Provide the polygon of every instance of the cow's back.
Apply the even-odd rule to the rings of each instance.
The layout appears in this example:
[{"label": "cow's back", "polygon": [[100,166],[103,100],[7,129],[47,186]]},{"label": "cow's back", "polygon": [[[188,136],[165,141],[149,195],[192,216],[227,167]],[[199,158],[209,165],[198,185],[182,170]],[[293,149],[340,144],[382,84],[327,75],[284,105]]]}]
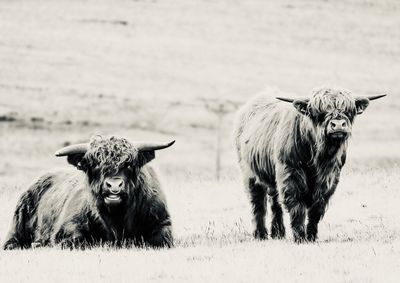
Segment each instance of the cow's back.
[{"label": "cow's back", "polygon": [[235,136],[238,156],[242,171],[246,174],[249,170],[265,181],[274,182],[275,176],[275,166],[281,151],[290,141],[291,133],[297,113],[292,105],[283,103],[276,100],[272,94],[262,94],[252,99],[241,108],[238,114]]}]

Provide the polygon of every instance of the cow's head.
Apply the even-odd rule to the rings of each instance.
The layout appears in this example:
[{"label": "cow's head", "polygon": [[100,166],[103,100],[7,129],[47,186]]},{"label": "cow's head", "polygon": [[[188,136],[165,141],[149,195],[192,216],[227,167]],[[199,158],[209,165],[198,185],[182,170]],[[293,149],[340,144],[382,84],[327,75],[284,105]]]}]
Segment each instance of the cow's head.
[{"label": "cow's head", "polygon": [[155,158],[155,151],[166,148],[172,145],[175,141],[167,143],[151,143],[147,142],[139,143],[131,143],[125,139],[116,137],[104,138],[100,136],[93,136],[89,143],[77,144],[68,146],[61,149],[56,152],[56,156],[66,156],[69,163],[86,173],[88,180],[93,192],[101,204],[105,204],[108,209],[114,209],[125,205],[132,195],[139,182],[138,177],[141,167],[150,161]]},{"label": "cow's head", "polygon": [[382,95],[357,97],[352,96],[350,92],[346,90],[330,88],[319,88],[312,91],[311,97],[299,99],[278,97],[278,99],[284,101],[292,103],[295,108],[303,115],[307,116],[311,120],[320,141],[329,141],[335,143],[340,143],[346,140],[351,135],[352,126],[355,116],[361,114],[368,106],[370,101],[386,96]]}]

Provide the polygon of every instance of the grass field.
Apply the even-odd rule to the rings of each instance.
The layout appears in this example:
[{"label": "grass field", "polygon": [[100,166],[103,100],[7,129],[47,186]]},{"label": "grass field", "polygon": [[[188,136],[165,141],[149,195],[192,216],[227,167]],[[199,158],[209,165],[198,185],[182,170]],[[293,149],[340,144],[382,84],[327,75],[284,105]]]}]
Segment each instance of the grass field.
[{"label": "grass field", "polygon": [[[25,251],[0,252],[0,281],[5,282],[144,281],[212,281],[257,282],[265,280],[307,282],[333,281],[346,282],[399,282],[400,271],[400,210],[398,206],[400,175],[400,79],[400,4],[396,1],[313,1],[309,0],[285,1],[172,0],[168,1],[21,1],[0,1],[0,242],[4,241],[18,197],[36,177],[50,169],[67,166],[65,160],[55,158],[53,153],[67,142],[86,141],[92,134],[121,135],[133,140],[178,140],[171,149],[160,152],[154,162],[163,177],[165,190],[173,219],[176,247],[170,250],[113,250],[67,251],[44,249]],[[290,236],[285,240],[253,241],[249,201],[242,187],[232,143],[233,110],[252,96],[267,89],[277,89],[306,96],[313,87],[326,84],[342,86],[360,94],[389,93],[388,97],[375,102],[356,120],[346,165],[337,191],[320,226],[319,240],[314,244],[295,245]],[[222,179],[215,181],[215,150],[218,118],[205,107],[223,104],[232,111],[222,120]]]}]

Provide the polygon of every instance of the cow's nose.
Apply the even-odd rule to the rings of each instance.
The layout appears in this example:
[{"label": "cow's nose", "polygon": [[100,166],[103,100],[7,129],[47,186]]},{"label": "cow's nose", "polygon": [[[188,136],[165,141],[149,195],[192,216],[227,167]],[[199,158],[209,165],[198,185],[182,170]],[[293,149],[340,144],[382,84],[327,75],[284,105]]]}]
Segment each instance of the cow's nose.
[{"label": "cow's nose", "polygon": [[112,193],[116,194],[120,193],[124,185],[124,181],[123,179],[115,178],[109,178],[111,179],[107,179],[105,182],[107,189]]},{"label": "cow's nose", "polygon": [[348,125],[346,121],[347,120],[341,119],[332,119],[329,124],[332,130],[335,131],[347,131],[348,129]]}]

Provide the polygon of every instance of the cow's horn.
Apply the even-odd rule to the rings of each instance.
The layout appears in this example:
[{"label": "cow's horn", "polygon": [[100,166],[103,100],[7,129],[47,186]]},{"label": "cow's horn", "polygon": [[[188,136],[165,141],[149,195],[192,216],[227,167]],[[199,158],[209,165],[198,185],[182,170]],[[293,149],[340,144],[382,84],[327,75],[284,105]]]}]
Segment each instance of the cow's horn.
[{"label": "cow's horn", "polygon": [[382,95],[369,96],[367,97],[370,101],[378,99],[386,96],[386,94],[382,94]]},{"label": "cow's horn", "polygon": [[141,142],[135,143],[133,144],[136,149],[140,151],[158,150],[163,149],[169,147],[175,143],[175,140],[172,141],[167,143],[163,143],[145,142]]},{"label": "cow's horn", "polygon": [[287,102],[292,103],[294,103],[292,102],[296,99],[288,98],[280,97],[276,97],[276,99]]},{"label": "cow's horn", "polygon": [[80,144],[76,144],[68,146],[65,147],[59,150],[54,154],[57,156],[66,156],[74,154],[82,153],[86,153],[89,147],[89,144],[87,143],[84,143]]}]

